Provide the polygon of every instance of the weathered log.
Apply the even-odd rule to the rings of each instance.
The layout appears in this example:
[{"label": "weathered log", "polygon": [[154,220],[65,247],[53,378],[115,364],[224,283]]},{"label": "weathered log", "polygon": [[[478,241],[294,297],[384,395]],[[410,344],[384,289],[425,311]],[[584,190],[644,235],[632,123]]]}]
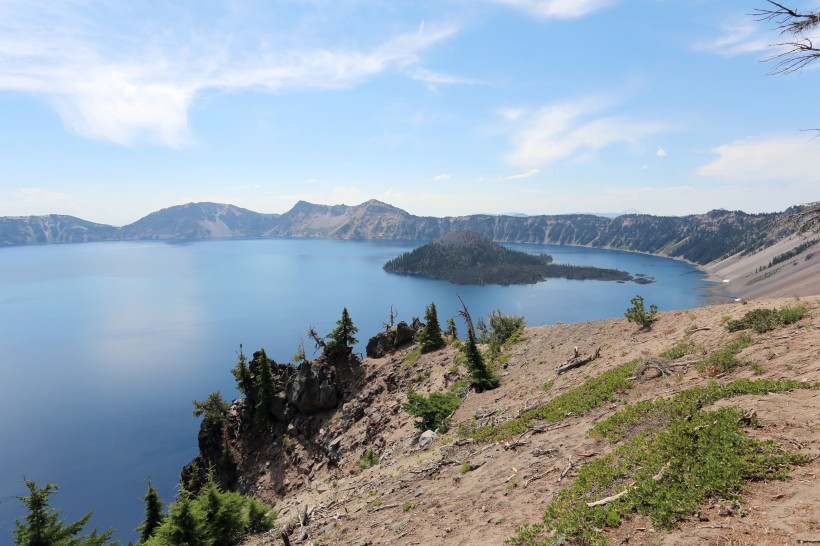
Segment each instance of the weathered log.
[{"label": "weathered log", "polygon": [[593,356],[584,358],[576,357],[571,359],[564,364],[558,367],[557,372],[558,375],[562,374],[573,369],[583,366],[599,358],[601,349],[599,346]]}]

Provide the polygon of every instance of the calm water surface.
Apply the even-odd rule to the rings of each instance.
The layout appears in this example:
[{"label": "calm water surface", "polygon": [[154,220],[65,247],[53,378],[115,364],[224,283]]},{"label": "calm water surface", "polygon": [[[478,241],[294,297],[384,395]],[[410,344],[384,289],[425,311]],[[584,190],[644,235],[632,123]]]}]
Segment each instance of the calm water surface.
[{"label": "calm water surface", "polygon": [[249,354],[261,346],[277,361],[289,361],[310,324],[323,334],[330,331],[346,305],[364,340],[378,332],[392,304],[403,320],[423,315],[425,306],[435,300],[441,322],[457,313],[459,292],[476,318],[496,309],[525,316],[529,325],[620,317],[636,293],[665,310],[689,308],[702,304],[705,276],[692,266],[667,259],[623,252],[556,246],[508,245],[531,252],[548,252],[559,262],[617,268],[654,277],[656,284],[552,280],[533,285],[506,287],[455,286],[445,282],[387,274],[380,268],[385,261],[422,243],[267,239],[207,241],[187,243],[139,242],[0,248],[0,544],[10,543],[14,519],[23,514],[15,495],[23,494],[22,477],[61,485],[52,503],[73,520],[94,507],[93,525],[116,528],[123,545],[137,536],[131,531],[142,522],[144,481],[150,477],[166,501],[172,500],[181,467],[196,454],[198,422],[191,416],[191,402],[219,389],[227,399],[235,396],[232,368],[240,342]]}]

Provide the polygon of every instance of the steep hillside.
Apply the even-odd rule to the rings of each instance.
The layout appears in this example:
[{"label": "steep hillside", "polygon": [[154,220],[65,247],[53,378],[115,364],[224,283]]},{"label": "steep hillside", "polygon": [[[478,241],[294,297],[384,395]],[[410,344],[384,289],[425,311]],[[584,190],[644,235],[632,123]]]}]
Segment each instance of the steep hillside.
[{"label": "steep hillside", "polygon": [[816,234],[812,236],[800,236],[794,235],[783,239],[754,253],[745,255],[739,253],[707,265],[705,270],[717,280],[724,280],[723,288],[726,292],[740,298],[781,297],[820,293],[820,273],[818,269],[820,262],[820,239]]},{"label": "steep hillside", "polygon": [[278,215],[258,213],[230,205],[211,203],[189,203],[189,204],[162,209],[120,229],[117,236],[123,239],[191,239],[257,236],[268,230]]},{"label": "steep hillside", "polygon": [[[651,330],[643,331],[624,319],[528,328],[517,341],[506,345],[495,362],[502,379],[499,389],[467,394],[449,420],[449,431],[421,440],[413,418],[402,408],[410,388],[421,394],[457,392],[463,395],[464,364],[455,345],[420,356],[412,343],[392,355],[355,364],[336,407],[317,411],[282,410],[266,433],[254,433],[241,419],[243,403],[234,404],[228,427],[209,436],[228,445],[210,451],[231,453],[239,488],[277,506],[280,528],[244,542],[245,546],[287,543],[278,533],[286,529],[291,544],[499,544],[513,536],[519,545],[566,537],[567,543],[581,544],[578,525],[594,542],[609,538],[612,544],[791,544],[820,541],[820,428],[816,419],[820,412],[820,297],[730,304],[660,314]],[[798,321],[764,332],[727,330],[725,323],[756,309],[804,306],[809,312]],[[697,502],[657,500],[698,490],[701,478],[713,486],[727,483],[727,493],[710,493]],[[585,365],[558,374],[559,366],[586,361]],[[739,490],[732,480],[745,474],[748,480]],[[283,402],[295,394],[289,386],[279,397]],[[733,446],[741,446],[740,460],[732,459]],[[688,459],[707,449],[699,463]],[[568,506],[575,516],[561,520]],[[697,447],[677,447],[695,439]]]},{"label": "steep hillside", "polygon": [[0,217],[0,246],[63,243],[89,242],[111,240],[116,236],[117,228],[110,226],[86,221],[70,216],[52,214],[43,216],[13,217]]}]

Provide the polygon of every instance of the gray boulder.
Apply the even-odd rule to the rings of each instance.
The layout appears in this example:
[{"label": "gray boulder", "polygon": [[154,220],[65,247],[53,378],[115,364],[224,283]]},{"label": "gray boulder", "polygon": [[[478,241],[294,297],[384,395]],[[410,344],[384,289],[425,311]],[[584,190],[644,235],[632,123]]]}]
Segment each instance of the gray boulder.
[{"label": "gray boulder", "polygon": [[300,413],[309,414],[333,408],[337,406],[340,398],[337,390],[334,372],[327,364],[304,362],[298,366],[295,376],[288,386],[287,393],[288,402],[294,406]]},{"label": "gray boulder", "polygon": [[431,445],[438,435],[434,431],[428,430],[421,434],[418,440],[418,444],[420,449],[425,449]]}]

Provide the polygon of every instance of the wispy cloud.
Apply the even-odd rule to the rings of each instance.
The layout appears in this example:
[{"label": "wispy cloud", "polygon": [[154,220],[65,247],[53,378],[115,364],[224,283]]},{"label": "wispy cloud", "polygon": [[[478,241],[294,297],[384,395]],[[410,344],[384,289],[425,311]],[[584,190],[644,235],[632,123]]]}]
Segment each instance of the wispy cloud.
[{"label": "wispy cloud", "polygon": [[656,154],[657,157],[665,157],[668,155],[667,151],[663,148],[662,147],[658,147]]},{"label": "wispy cloud", "polygon": [[[185,13],[178,20],[151,25],[142,21],[131,22],[127,3],[87,2],[36,3],[0,1],[0,89],[37,95],[50,103],[66,125],[81,136],[128,145],[138,142],[152,142],[177,148],[193,141],[188,125],[188,112],[193,101],[204,90],[234,91],[248,89],[271,93],[299,89],[333,89],[350,87],[390,68],[405,68],[418,62],[421,52],[455,33],[455,28],[436,28],[429,23],[421,33],[413,29],[373,45],[351,48],[304,47],[272,48],[258,32],[244,38],[239,30],[202,25],[187,28]],[[108,28],[102,20],[118,21],[118,28]]]},{"label": "wispy cloud", "polygon": [[448,173],[443,173],[445,174],[440,174],[435,176],[433,179],[435,181],[445,181],[451,179],[452,175]]},{"label": "wispy cloud", "polygon": [[738,140],[731,143],[722,145],[711,151],[719,156],[698,169],[697,174],[708,177],[714,177],[737,182],[757,181],[762,182],[794,182],[810,184],[814,187],[815,196],[805,196],[808,200],[817,199],[820,191],[820,142],[805,136],[771,136],[762,138]]},{"label": "wispy cloud", "polygon": [[541,171],[535,167],[524,172],[508,175],[487,175],[479,177],[479,181],[500,181],[519,180],[523,179],[530,178],[538,174]]},{"label": "wispy cloud", "polygon": [[564,159],[586,159],[596,152],[613,144],[637,142],[644,137],[658,133],[664,129],[662,125],[657,123],[638,121],[625,116],[607,115],[603,113],[612,107],[612,101],[601,98],[589,98],[573,101],[553,104],[532,112],[526,112],[514,119],[516,124],[512,138],[513,148],[507,157],[510,163],[523,166],[548,164]]},{"label": "wispy cloud", "polygon": [[466,85],[480,85],[486,83],[479,80],[435,72],[429,70],[422,67],[418,67],[411,71],[410,76],[412,79],[433,85],[453,85],[457,84]]},{"label": "wispy cloud", "polygon": [[699,51],[710,51],[721,55],[732,56],[761,52],[771,48],[771,42],[767,37],[766,33],[752,22],[737,24],[728,24],[723,26],[722,34],[716,38],[709,40],[697,42],[693,47]]},{"label": "wispy cloud", "polygon": [[614,3],[616,0],[484,0],[492,3],[505,5],[522,10],[535,16],[547,19],[570,19],[583,17]]}]

